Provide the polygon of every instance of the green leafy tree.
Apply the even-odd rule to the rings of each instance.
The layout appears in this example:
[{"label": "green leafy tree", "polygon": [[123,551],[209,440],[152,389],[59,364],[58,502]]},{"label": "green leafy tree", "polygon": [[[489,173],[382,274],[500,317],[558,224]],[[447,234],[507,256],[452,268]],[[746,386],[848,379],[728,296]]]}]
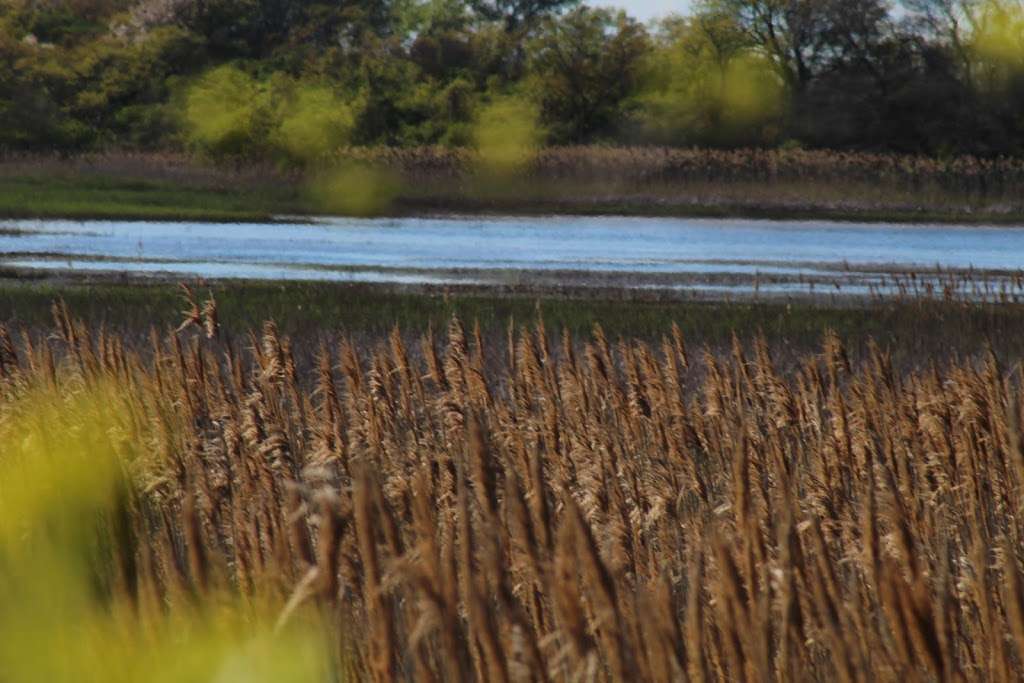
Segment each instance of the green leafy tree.
[{"label": "green leafy tree", "polygon": [[508,33],[514,33],[525,27],[529,27],[540,20],[558,13],[567,8],[578,4],[579,0],[469,0],[469,4],[475,14],[485,21],[500,22]]},{"label": "green leafy tree", "polygon": [[638,90],[643,57],[649,48],[649,38],[643,26],[622,12],[582,7],[562,17],[547,19],[538,30],[538,35],[529,45],[529,66],[532,86],[540,102],[542,123],[549,129],[553,142],[582,142],[613,133],[628,116],[630,99]]},{"label": "green leafy tree", "polygon": [[386,38],[394,32],[402,9],[409,0],[143,0],[134,10],[136,24],[145,29],[168,24],[180,25],[204,37],[213,56],[223,59],[240,58],[265,59],[288,49],[305,53],[341,43],[356,43],[366,33]]}]

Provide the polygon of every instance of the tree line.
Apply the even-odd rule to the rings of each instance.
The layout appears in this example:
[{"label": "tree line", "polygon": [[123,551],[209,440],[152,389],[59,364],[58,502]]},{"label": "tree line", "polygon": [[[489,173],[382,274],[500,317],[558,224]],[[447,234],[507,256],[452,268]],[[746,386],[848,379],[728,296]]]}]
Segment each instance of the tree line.
[{"label": "tree line", "polygon": [[688,11],[645,25],[623,11],[589,7],[572,0],[6,0],[0,7],[0,149],[66,152],[101,148],[192,149],[220,155],[274,157],[297,162],[343,145],[474,145],[483,111],[523,111],[538,143],[740,147],[794,146],[949,155],[1003,156],[1024,154],[1024,0],[744,0],[702,0]]}]

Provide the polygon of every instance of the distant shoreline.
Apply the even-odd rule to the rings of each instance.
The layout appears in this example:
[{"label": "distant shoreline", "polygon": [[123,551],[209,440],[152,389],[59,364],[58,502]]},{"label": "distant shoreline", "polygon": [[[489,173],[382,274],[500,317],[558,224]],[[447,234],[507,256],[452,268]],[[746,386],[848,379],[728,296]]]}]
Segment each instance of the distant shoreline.
[{"label": "distant shoreline", "polygon": [[[399,199],[391,209],[374,217],[440,216],[451,215],[538,215],[649,217],[709,219],[747,219],[915,224],[928,223],[978,225],[1024,226],[1024,212],[951,211],[902,209],[801,206],[662,204],[641,201],[595,202],[572,201],[564,202],[539,202],[507,200],[501,202],[468,200],[461,201],[403,200]],[[291,205],[282,205],[280,211],[209,208],[199,205],[172,207],[150,205],[146,192],[141,192],[135,201],[120,202],[114,207],[102,193],[97,193],[95,205],[77,203],[73,206],[57,203],[47,207],[33,202],[18,203],[0,200],[0,220],[42,219],[89,220],[122,220],[231,223],[285,223],[300,219],[337,215],[330,212],[302,211]],[[0,180],[0,197],[4,191]]]},{"label": "distant shoreline", "polygon": [[[338,162],[369,164],[389,177],[388,198],[373,205],[373,211],[382,216],[473,214],[492,215],[597,215],[666,217],[1024,225],[1024,173],[1013,160],[979,167],[969,158],[944,162],[920,158],[877,155],[836,155],[822,151],[742,150],[726,153],[703,150],[577,147],[541,150],[525,171],[499,175],[474,175],[471,151],[427,148],[408,150],[352,150]],[[214,164],[180,154],[114,153],[61,159],[53,156],[0,158],[0,219],[50,218],[240,222],[277,222],[281,216],[312,217],[344,213],[311,193],[304,172],[261,163]]]},{"label": "distant shoreline", "polygon": [[[443,203],[430,201],[399,202],[391,210],[372,217],[443,216],[447,215],[592,216],[647,217],[709,219],[730,219],[856,222],[863,223],[992,225],[1024,228],[1024,212],[955,212],[865,208],[787,207],[728,205],[663,205],[640,202],[590,203],[581,202],[539,203],[507,201],[499,204],[472,201]],[[121,220],[225,223],[287,223],[296,220],[337,215],[330,212],[296,211],[294,207],[285,207],[279,212],[209,209],[198,206],[167,207],[147,205],[143,196],[137,204],[124,204],[113,208],[99,197],[96,206],[64,206],[42,207],[31,204],[0,203],[0,220],[44,219],[65,220]]]}]

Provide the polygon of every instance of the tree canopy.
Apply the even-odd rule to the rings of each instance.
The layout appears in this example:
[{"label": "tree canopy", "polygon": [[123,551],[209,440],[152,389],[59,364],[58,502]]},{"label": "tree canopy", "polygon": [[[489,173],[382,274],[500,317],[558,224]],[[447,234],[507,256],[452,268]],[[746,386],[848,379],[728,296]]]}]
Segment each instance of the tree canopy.
[{"label": "tree canopy", "polygon": [[343,145],[472,145],[478,120],[495,102],[512,100],[531,109],[544,144],[601,143],[721,146],[787,145],[942,154],[1024,155],[1024,0],[904,0],[897,8],[884,0],[702,0],[691,13],[644,25],[624,12],[589,7],[574,0],[9,0],[0,6],[0,148],[66,151],[109,147],[194,149],[214,154],[271,157],[298,164]]}]

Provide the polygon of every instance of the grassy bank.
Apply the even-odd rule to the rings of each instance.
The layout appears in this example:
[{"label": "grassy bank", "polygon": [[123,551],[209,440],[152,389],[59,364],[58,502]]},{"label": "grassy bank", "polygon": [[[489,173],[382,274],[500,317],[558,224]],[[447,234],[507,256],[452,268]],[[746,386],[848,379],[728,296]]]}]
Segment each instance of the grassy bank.
[{"label": "grassy bank", "polygon": [[77,176],[50,178],[24,176],[0,179],[0,217],[27,218],[117,219],[235,221],[267,221],[277,214],[303,211],[290,190],[263,191],[193,187],[165,182],[143,181],[107,176]]},{"label": "grassy bank", "polygon": [[[904,365],[920,365],[939,354],[973,355],[989,347],[1009,363],[1024,357],[1024,339],[1018,333],[1024,323],[1024,306],[944,304],[938,301],[838,307],[809,303],[723,303],[664,301],[629,301],[594,298],[551,297],[542,299],[500,295],[409,292],[383,286],[316,283],[267,284],[238,282],[196,288],[197,297],[215,296],[222,328],[237,336],[260,327],[265,320],[274,319],[283,334],[309,337],[338,332],[360,338],[384,338],[395,325],[411,331],[444,330],[453,315],[469,323],[479,323],[483,334],[492,338],[503,337],[510,321],[530,325],[541,317],[551,334],[587,335],[598,322],[611,340],[621,337],[658,341],[677,322],[692,345],[717,349],[728,348],[734,334],[746,339],[762,332],[779,354],[791,356],[817,349],[827,329],[841,334],[853,352],[866,353],[870,339],[894,351],[894,360]],[[49,325],[51,303],[62,298],[76,315],[93,325],[144,336],[151,327],[161,330],[175,327],[183,320],[185,304],[179,287],[168,284],[65,283],[0,281],[0,322],[14,327],[39,328]]]},{"label": "grassy bank", "polygon": [[[388,201],[372,202],[374,210],[391,215],[431,213],[574,214],[698,217],[732,217],[903,222],[1024,223],[1024,175],[1015,163],[1003,166],[857,155],[831,156],[819,153],[746,151],[732,154],[695,151],[573,148],[542,151],[528,167],[493,176],[475,172],[473,159],[464,152],[439,150],[357,150],[338,160],[371,164],[389,177]],[[282,214],[313,215],[340,211],[329,195],[374,191],[341,183],[326,193],[314,193],[305,174],[260,163],[213,165],[182,155],[110,155],[97,157],[8,159],[0,161],[0,217],[128,218],[169,220],[260,221]]]},{"label": "grassy bank", "polygon": [[551,215],[608,216],[721,219],[727,218],[740,219],[898,223],[905,224],[940,223],[979,225],[1024,225],[1024,210],[1008,212],[964,207],[873,206],[849,205],[842,206],[820,205],[815,203],[778,205],[772,202],[728,201],[716,200],[705,203],[698,197],[677,197],[673,199],[641,195],[633,197],[604,197],[588,199],[541,198],[409,197],[401,198],[394,206],[393,214],[452,213],[490,215]]},{"label": "grassy bank", "polygon": [[[733,218],[911,223],[1024,224],[1024,211],[997,211],[959,206],[873,206],[848,203],[840,206],[816,202],[780,204],[718,197],[704,202],[700,196],[638,195],[630,196],[598,195],[577,199],[566,196],[520,195],[474,196],[440,187],[433,195],[420,188],[410,188],[384,209],[382,214],[396,216],[435,213],[513,215],[609,215],[696,218]],[[240,222],[266,222],[283,215],[312,216],[335,213],[306,198],[300,187],[269,187],[263,190],[198,188],[107,177],[48,179],[22,177],[0,179],[0,218],[134,219],[138,220]]]}]

